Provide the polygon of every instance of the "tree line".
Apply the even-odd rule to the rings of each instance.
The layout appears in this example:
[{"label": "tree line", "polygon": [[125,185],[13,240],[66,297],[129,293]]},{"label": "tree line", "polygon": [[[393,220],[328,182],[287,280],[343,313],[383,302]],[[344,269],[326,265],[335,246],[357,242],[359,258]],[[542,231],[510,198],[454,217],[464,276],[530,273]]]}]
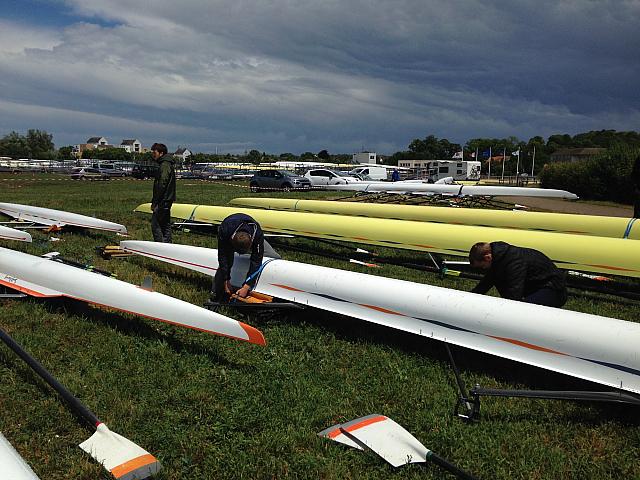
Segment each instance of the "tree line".
[{"label": "tree line", "polygon": [[[524,141],[512,136],[505,138],[473,138],[462,144],[452,142],[445,138],[439,138],[434,135],[414,139],[408,144],[407,149],[383,157],[383,162],[388,165],[397,165],[399,160],[408,159],[421,159],[425,160],[452,159],[457,152],[464,151],[464,160],[487,160],[490,151],[493,157],[501,156],[504,152],[508,159],[512,152],[520,151],[522,169],[529,171],[534,160],[533,153],[535,149],[535,164],[537,173],[548,162],[552,153],[561,148],[592,148],[596,147],[610,149],[616,147],[640,148],[640,133],[633,131],[600,130],[581,133],[572,136],[568,134],[555,134],[546,139],[538,135]],[[65,146],[56,150],[53,141],[53,136],[44,130],[30,129],[25,136],[13,131],[0,139],[0,155],[14,158],[55,159],[59,160],[74,159],[72,146]],[[350,163],[352,158],[351,154],[331,154],[325,148],[316,153],[307,150],[299,155],[288,152],[277,154],[272,154],[253,149],[240,154],[218,154],[196,153],[190,157],[189,163],[237,162],[255,163],[282,161],[318,161],[338,163]],[[126,161],[133,161],[145,163],[152,160],[150,154],[131,153],[119,148],[86,150],[82,153],[85,158]],[[509,161],[505,170],[508,175],[515,168],[515,162]],[[483,171],[487,163],[483,162]]]}]

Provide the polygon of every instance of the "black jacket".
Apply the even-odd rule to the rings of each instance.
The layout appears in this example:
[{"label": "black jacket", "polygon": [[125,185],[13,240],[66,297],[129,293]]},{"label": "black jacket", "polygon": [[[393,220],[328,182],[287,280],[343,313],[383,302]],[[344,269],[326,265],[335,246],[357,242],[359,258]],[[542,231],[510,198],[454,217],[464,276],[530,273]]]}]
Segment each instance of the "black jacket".
[{"label": "black jacket", "polygon": [[[253,240],[251,248],[250,265],[248,272],[245,278],[251,277],[261,266],[264,254],[264,234],[259,224],[253,218],[248,215],[240,213],[236,213],[225,218],[218,228],[218,253],[219,269],[224,275],[225,280],[230,280],[232,267],[234,262],[234,249],[230,238],[238,231],[243,231],[248,233],[253,236]],[[247,282],[250,286],[254,285],[257,278],[255,277]]]},{"label": "black jacket", "polygon": [[166,154],[158,159],[159,168],[156,172],[153,189],[152,208],[157,207],[161,209],[170,209],[176,198],[176,179],[174,165],[175,160],[172,154]]},{"label": "black jacket", "polygon": [[520,300],[533,293],[544,288],[550,288],[561,293],[562,298],[566,301],[566,283],[565,276],[547,256],[537,250],[515,246],[499,241],[491,243],[492,257],[492,263],[490,269],[471,292],[484,294],[495,286],[502,297],[515,300]]}]

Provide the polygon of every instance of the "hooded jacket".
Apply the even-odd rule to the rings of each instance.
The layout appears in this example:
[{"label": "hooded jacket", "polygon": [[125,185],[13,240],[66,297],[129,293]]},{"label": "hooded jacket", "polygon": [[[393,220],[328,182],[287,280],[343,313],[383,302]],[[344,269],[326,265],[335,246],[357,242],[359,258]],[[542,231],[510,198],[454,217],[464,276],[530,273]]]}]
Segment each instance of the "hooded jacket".
[{"label": "hooded jacket", "polygon": [[528,248],[513,246],[507,243],[498,241],[491,243],[492,259],[491,267],[480,282],[475,287],[471,292],[484,294],[495,286],[502,297],[514,300],[521,300],[531,294],[544,288],[548,288],[558,291],[563,299],[566,300],[566,285],[565,274],[544,254],[536,250]]},{"label": "hooded jacket", "polygon": [[174,165],[175,160],[172,154],[167,153],[158,159],[159,168],[156,172],[153,189],[152,208],[156,206],[161,209],[170,209],[176,198],[176,179]]}]

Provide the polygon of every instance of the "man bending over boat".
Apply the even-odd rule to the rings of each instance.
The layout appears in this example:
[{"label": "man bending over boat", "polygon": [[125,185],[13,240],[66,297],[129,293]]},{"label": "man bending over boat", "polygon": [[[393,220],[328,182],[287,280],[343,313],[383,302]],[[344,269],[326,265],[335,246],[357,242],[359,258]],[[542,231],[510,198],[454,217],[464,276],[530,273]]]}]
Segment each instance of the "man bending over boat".
[{"label": "man bending over boat", "polygon": [[[236,213],[226,217],[218,227],[218,257],[219,267],[214,278],[212,289],[212,301],[220,302],[225,300],[234,293],[243,298],[247,296],[250,290],[254,286],[257,279],[254,275],[261,266],[264,254],[264,234],[258,222],[248,215],[240,213]],[[251,254],[250,263],[245,282],[241,288],[234,292],[231,283],[231,271],[234,261],[234,253],[245,254]]]},{"label": "man bending over boat", "polygon": [[534,249],[519,247],[499,241],[490,243],[481,242],[474,244],[469,253],[469,259],[472,267],[481,269],[485,271],[485,275],[471,292],[483,294],[495,286],[500,294],[504,298],[553,307],[561,307],[565,304],[567,297],[565,276],[546,255]]}]

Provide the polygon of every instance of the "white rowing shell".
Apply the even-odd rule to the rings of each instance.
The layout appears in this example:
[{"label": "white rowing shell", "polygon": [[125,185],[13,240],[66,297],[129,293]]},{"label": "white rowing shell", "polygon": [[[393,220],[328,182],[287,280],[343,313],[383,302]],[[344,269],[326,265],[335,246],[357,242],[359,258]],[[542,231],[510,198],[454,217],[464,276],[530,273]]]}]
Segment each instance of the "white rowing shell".
[{"label": "white rowing shell", "polygon": [[4,436],[0,432],[0,479],[13,480],[39,480],[39,478]]},{"label": "white rowing shell", "polygon": [[26,232],[11,228],[0,225],[0,240],[14,240],[28,242],[32,242],[32,238],[30,234]]},{"label": "white rowing shell", "polygon": [[[255,287],[257,292],[294,302],[337,313],[532,365],[631,392],[640,393],[640,324],[623,320],[537,305],[423,284],[289,261],[267,259]],[[121,246],[129,251],[213,275],[218,267],[217,250],[191,246],[137,241],[122,241]],[[248,256],[239,256],[234,263],[232,282],[236,285],[243,283],[248,267]]]},{"label": "white rowing shell", "polygon": [[33,222],[39,224],[58,227],[71,226],[109,231],[122,234],[127,234],[127,230],[125,226],[96,218],[74,213],[51,209],[11,203],[0,203],[0,212],[19,220]]},{"label": "white rowing shell", "polygon": [[574,200],[579,197],[573,193],[562,190],[535,188],[514,187],[484,186],[475,186],[435,184],[423,184],[411,182],[379,182],[377,183],[352,183],[344,185],[335,185],[323,186],[323,189],[370,192],[408,193],[425,194],[434,194],[458,196],[509,196],[542,197],[570,199]]},{"label": "white rowing shell", "polygon": [[215,334],[263,345],[265,341],[261,332],[253,327],[230,318],[178,299],[142,288],[119,280],[94,273],[47,259],[0,247],[0,284],[35,297],[68,297],[100,306],[108,307],[146,317]]}]

